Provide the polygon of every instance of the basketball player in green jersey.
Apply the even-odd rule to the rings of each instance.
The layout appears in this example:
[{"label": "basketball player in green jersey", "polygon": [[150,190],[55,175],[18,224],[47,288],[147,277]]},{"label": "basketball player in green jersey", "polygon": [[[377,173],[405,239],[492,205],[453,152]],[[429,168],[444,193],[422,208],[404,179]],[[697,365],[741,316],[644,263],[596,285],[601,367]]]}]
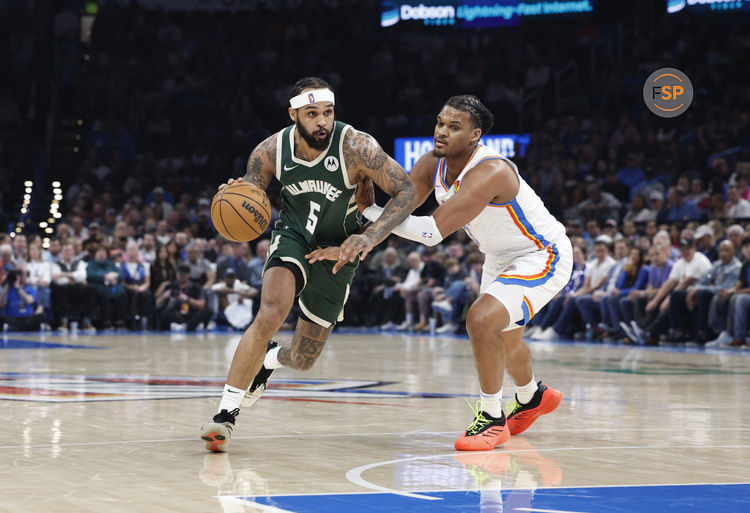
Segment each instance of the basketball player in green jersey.
[{"label": "basketball player in green jersey", "polygon": [[[244,180],[265,190],[274,176],[282,183],[282,210],[271,234],[271,243],[263,274],[261,303],[256,318],[243,335],[234,356],[217,414],[200,430],[207,449],[216,452],[225,452],[241,405],[250,406],[259,398],[273,369],[283,366],[303,370],[309,369],[319,355],[336,321],[340,322],[357,262],[349,263],[336,274],[332,274],[333,262],[325,261],[310,264],[304,256],[317,248],[341,245],[345,240],[364,257],[416,208],[417,198],[415,189],[403,168],[387,155],[372,137],[334,119],[335,97],[329,85],[319,78],[305,78],[295,83],[290,101],[289,115],[294,124],[271,136],[257,146],[250,155]],[[354,196],[357,181],[367,176],[392,196],[381,217],[362,231],[362,221]],[[278,331],[293,305],[296,296],[301,312],[290,346],[280,346],[270,339]]]}]

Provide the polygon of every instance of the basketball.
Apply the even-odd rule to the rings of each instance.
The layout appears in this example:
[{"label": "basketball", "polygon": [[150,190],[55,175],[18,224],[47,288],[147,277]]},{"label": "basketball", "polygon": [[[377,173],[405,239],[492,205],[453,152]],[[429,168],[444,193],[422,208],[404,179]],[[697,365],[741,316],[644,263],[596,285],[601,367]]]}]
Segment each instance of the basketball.
[{"label": "basketball", "polygon": [[245,182],[235,182],[225,187],[214,196],[211,207],[211,215],[214,227],[223,237],[234,242],[245,242],[253,240],[260,236],[266,229],[270,221],[271,209],[270,202],[265,192],[256,186]]}]

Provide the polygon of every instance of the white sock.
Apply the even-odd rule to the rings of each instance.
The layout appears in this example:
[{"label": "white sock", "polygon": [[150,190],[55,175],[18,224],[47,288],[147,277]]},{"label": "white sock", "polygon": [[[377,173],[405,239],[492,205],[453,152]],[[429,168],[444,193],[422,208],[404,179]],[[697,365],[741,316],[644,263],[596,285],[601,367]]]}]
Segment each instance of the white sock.
[{"label": "white sock", "polygon": [[522,404],[527,404],[533,397],[538,388],[538,385],[532,373],[532,378],[530,382],[523,386],[516,385],[516,392],[517,400]]},{"label": "white sock", "polygon": [[241,401],[245,394],[245,390],[225,384],[221,401],[219,407],[219,411],[224,410],[231,412],[234,410],[239,410],[241,405]]},{"label": "white sock", "polygon": [[413,313],[408,313],[405,315],[405,319],[408,325],[414,324],[413,323],[414,317]]},{"label": "white sock", "polygon": [[265,368],[270,370],[282,367],[283,365],[279,362],[278,358],[278,354],[282,346],[276,346],[267,352],[265,356],[263,365]]},{"label": "white sock", "polygon": [[480,391],[481,403],[481,410],[493,417],[498,418],[502,416],[502,406],[501,402],[502,396],[502,388],[495,394],[486,394],[482,391]]}]

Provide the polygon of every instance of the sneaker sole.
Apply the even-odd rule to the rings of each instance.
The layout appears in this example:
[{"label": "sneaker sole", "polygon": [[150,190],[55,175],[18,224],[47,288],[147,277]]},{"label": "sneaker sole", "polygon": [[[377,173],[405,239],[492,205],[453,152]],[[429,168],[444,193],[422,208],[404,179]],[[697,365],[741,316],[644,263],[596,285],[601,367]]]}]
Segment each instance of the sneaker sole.
[{"label": "sneaker sole", "polygon": [[205,448],[211,452],[222,453],[227,452],[231,435],[228,429],[222,424],[213,422],[207,424],[202,427],[200,438],[205,441]]},{"label": "sneaker sole", "polygon": [[491,450],[500,445],[504,444],[510,440],[511,434],[506,423],[506,427],[498,434],[489,436],[480,434],[472,437],[462,436],[454,442],[454,448],[459,451],[484,451]]},{"label": "sneaker sole", "polygon": [[562,392],[548,387],[543,396],[539,406],[533,410],[527,411],[523,418],[508,418],[508,424],[509,430],[511,435],[517,435],[522,433],[530,427],[541,415],[545,415],[551,413],[559,406],[562,400]]}]

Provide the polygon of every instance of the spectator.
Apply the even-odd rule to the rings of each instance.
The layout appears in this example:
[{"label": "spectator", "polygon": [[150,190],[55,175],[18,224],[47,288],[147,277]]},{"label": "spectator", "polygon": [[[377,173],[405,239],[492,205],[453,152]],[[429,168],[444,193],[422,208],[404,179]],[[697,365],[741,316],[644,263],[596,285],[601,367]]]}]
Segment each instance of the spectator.
[{"label": "spectator", "polygon": [[694,178],[691,182],[691,186],[690,193],[686,197],[687,200],[692,202],[701,210],[705,210],[708,208],[709,200],[709,194],[705,190],[703,180],[699,178]]},{"label": "spectator", "polygon": [[750,218],[750,202],[743,198],[735,185],[729,185],[727,189],[727,200],[725,213],[725,217],[733,219],[739,219]]},{"label": "spectator", "polygon": [[718,245],[714,243],[714,231],[709,224],[698,226],[695,233],[695,238],[697,249],[707,257],[712,263],[719,259],[718,249]]},{"label": "spectator", "polygon": [[414,329],[418,331],[428,329],[428,320],[430,316],[430,306],[433,296],[440,288],[445,279],[446,271],[444,264],[445,256],[434,248],[428,247],[423,251],[424,265],[421,276],[423,283],[422,289],[418,294],[418,301],[420,317],[420,321]]},{"label": "spectator", "polygon": [[616,338],[628,337],[631,342],[637,342],[637,338],[630,332],[630,323],[634,320],[632,302],[629,298],[631,292],[645,290],[649,277],[649,268],[645,263],[644,251],[638,247],[630,249],[629,257],[618,275],[616,285],[602,301],[604,307],[608,313],[608,318],[612,329],[608,330]]},{"label": "spectator", "polygon": [[556,340],[562,337],[570,337],[573,333],[576,317],[580,315],[591,330],[596,324],[595,316],[596,308],[593,298],[593,293],[601,289],[606,285],[610,271],[615,266],[616,262],[610,255],[610,246],[608,240],[600,238],[595,242],[594,247],[595,260],[587,264],[584,276],[584,282],[582,287],[576,291],[569,294],[569,300],[565,302],[562,312],[554,324],[538,335],[537,340]]},{"label": "spectator", "polygon": [[123,282],[126,292],[128,308],[127,313],[127,321],[133,330],[148,328],[148,319],[153,309],[153,296],[151,292],[150,265],[142,259],[137,243],[131,240],[127,243],[124,261],[120,265],[124,278]]},{"label": "spectator", "polygon": [[662,286],[668,279],[674,264],[669,257],[669,251],[663,242],[655,241],[648,253],[650,262],[648,284],[645,290],[631,290],[628,296],[628,301],[622,302],[623,321],[628,318],[631,311],[633,320],[629,323],[632,331],[628,332],[625,325],[621,327],[628,337],[641,345],[645,344],[644,334],[650,332],[659,317],[659,309],[654,309],[647,312],[644,308],[656,295]]},{"label": "spectator", "polygon": [[143,235],[141,241],[140,248],[140,254],[143,261],[149,264],[153,263],[156,257],[156,239],[153,233],[148,232]]},{"label": "spectator", "polygon": [[164,189],[160,186],[158,186],[153,189],[152,201],[149,205],[154,213],[157,220],[166,220],[173,208],[172,204],[166,201],[165,200]]},{"label": "spectator", "polygon": [[45,316],[43,324],[43,328],[48,329],[52,314],[51,295],[51,287],[52,265],[47,261],[42,258],[42,252],[41,243],[35,242],[29,246],[27,257],[27,261],[25,265],[28,275],[27,283],[37,290],[37,303],[43,307]]},{"label": "spectator", "polygon": [[[631,221],[635,223],[643,223],[655,220],[656,218],[656,212],[646,208],[646,204],[642,195],[635,195],[630,208],[624,217],[624,221]],[[655,193],[660,197],[659,193]]]},{"label": "spectator", "polygon": [[[660,316],[652,327],[651,331],[648,335],[650,341],[654,343],[667,327],[669,319],[668,314],[669,308],[672,301],[679,301],[683,302],[688,288],[702,278],[711,269],[711,263],[705,255],[696,251],[692,231],[683,229],[679,243],[681,257],[674,265],[666,282],[662,285],[657,293],[647,304],[645,308],[645,312],[652,312],[658,309]],[[683,340],[684,333],[679,325],[672,324],[670,332],[667,339],[671,341]]]},{"label": "spectator", "polygon": [[748,328],[748,324],[750,317],[750,237],[747,237],[743,240],[741,249],[745,258],[739,273],[739,278],[731,292],[731,296],[729,304],[729,314],[727,322],[728,330],[728,342],[723,342],[721,335],[718,341],[712,341],[711,346],[724,345],[728,347],[740,347],[745,346],[749,335]]},{"label": "spectator", "polygon": [[619,182],[627,186],[631,193],[640,184],[645,180],[645,175],[639,164],[639,159],[637,154],[633,153],[629,153],[626,160],[626,166],[617,173],[616,177]]},{"label": "spectator", "polygon": [[234,270],[236,278],[245,283],[249,283],[249,271],[247,266],[241,257],[241,248],[242,244],[238,243],[230,243],[225,246],[228,250],[228,254],[223,255],[217,260],[216,267],[216,276],[225,276],[226,269],[230,268]]},{"label": "spectator", "polygon": [[4,279],[5,275],[10,271],[16,269],[17,267],[16,263],[13,257],[13,247],[9,244],[2,244],[0,247],[0,281]]},{"label": "spectator", "polygon": [[190,267],[190,278],[198,284],[206,288],[210,288],[215,281],[215,274],[214,267],[207,259],[203,257],[203,243],[201,239],[196,239],[187,244],[186,249],[186,258],[185,263]]},{"label": "spectator", "polygon": [[700,213],[696,205],[690,201],[686,199],[686,192],[677,187],[671,187],[668,191],[667,199],[668,203],[668,207],[666,217],[666,221],[672,223],[680,221],[696,220],[700,218]]},{"label": "spectator", "polygon": [[167,285],[155,301],[157,324],[159,330],[171,329],[173,331],[193,331],[201,325],[206,326],[214,315],[207,306],[205,290],[191,279],[191,270],[188,264],[180,264],[177,268],[177,279]]},{"label": "spectator", "polygon": [[261,239],[256,246],[256,256],[252,258],[247,262],[248,276],[248,284],[256,289],[261,290],[262,286],[262,273],[270,246],[270,239]]},{"label": "spectator", "polygon": [[465,280],[468,274],[465,268],[458,259],[452,257],[447,259],[445,264],[447,273],[444,281],[445,289],[444,293],[436,295],[432,305],[433,310],[441,314],[443,325],[435,331],[438,333],[455,333],[458,328],[457,320],[464,307],[467,297],[467,290]]},{"label": "spectator", "polygon": [[88,330],[94,328],[86,312],[92,312],[94,305],[94,300],[86,290],[86,279],[87,275],[85,263],[74,259],[75,254],[71,243],[62,244],[60,259],[53,264],[51,274],[52,279],[51,294],[52,309],[58,321],[59,328],[63,331],[67,331],[69,327],[69,320],[83,320],[83,329]]},{"label": "spectator", "polygon": [[259,291],[238,279],[236,271],[230,267],[222,269],[221,274],[222,278],[213,285],[212,289],[218,300],[217,322],[223,325],[229,325],[236,329],[245,330],[253,318],[253,300],[257,297]]},{"label": "spectator", "polygon": [[408,272],[399,265],[397,250],[391,246],[384,248],[380,266],[373,274],[371,280],[374,286],[372,293],[375,317],[381,324],[381,329],[386,330],[396,327],[396,322],[403,306],[402,298],[395,288],[405,277]]},{"label": "spectator", "polygon": [[169,234],[167,222],[162,220],[157,223],[155,237],[158,243],[162,245],[168,245],[172,240],[172,236]]},{"label": "spectator", "polygon": [[37,291],[27,281],[27,273],[24,268],[10,270],[3,280],[0,290],[0,308],[2,312],[2,324],[12,331],[28,331],[39,330],[43,319],[43,307],[37,304]]},{"label": "spectator", "polygon": [[22,234],[17,234],[12,243],[13,251],[13,259],[20,265],[27,260],[28,245],[26,236]]},{"label": "spectator", "polygon": [[742,249],[744,242],[745,235],[745,231],[743,227],[739,224],[735,224],[728,227],[726,231],[727,237],[733,244],[735,248],[741,248],[737,250],[735,256],[740,259],[743,263],[747,261],[743,250]]},{"label": "spectator", "polygon": [[157,256],[150,268],[150,289],[154,297],[160,295],[168,284],[176,280],[176,263],[168,251],[167,246],[162,245],[157,248]]},{"label": "spectator", "polygon": [[415,325],[415,315],[418,310],[417,295],[421,289],[422,283],[421,273],[424,267],[420,253],[413,252],[408,255],[409,268],[403,282],[396,284],[395,288],[399,293],[403,301],[405,312],[405,321],[395,328],[400,331],[412,329]]},{"label": "spectator", "polygon": [[619,211],[621,204],[613,195],[607,192],[602,192],[599,185],[595,183],[589,183],[586,188],[586,199],[581,202],[578,206],[579,211],[587,218],[591,218],[601,221],[608,218],[619,219]]},{"label": "spectator", "polygon": [[90,261],[86,267],[87,281],[95,295],[100,324],[102,329],[108,329],[114,326],[120,328],[124,327],[127,308],[127,298],[123,282],[123,271],[113,261],[108,258],[106,246],[99,246],[96,251],[94,260]]},{"label": "spectator", "polygon": [[741,264],[735,256],[735,250],[730,240],[724,240],[719,246],[719,259],[715,261],[707,274],[695,285],[689,288],[684,303],[675,301],[670,304],[670,320],[674,327],[687,320],[686,326],[692,325],[692,334],[695,340],[704,343],[711,338],[709,334],[709,328],[718,327],[717,332],[725,331],[724,320],[727,314],[729,292],[734,286],[738,280]]},{"label": "spectator", "polygon": [[[619,314],[613,319],[610,314],[615,308],[619,300],[618,284],[621,273],[629,261],[629,254],[632,247],[631,241],[627,239],[620,239],[614,242],[614,254],[615,264],[610,270],[608,274],[606,283],[601,289],[594,292],[593,297],[594,302],[598,304],[598,308],[601,321],[598,325],[592,323],[591,325],[598,336],[607,336],[603,333],[614,333],[617,329]],[[608,308],[606,299],[613,295],[613,305],[616,305],[612,309]],[[591,312],[590,315],[585,315],[583,319],[593,320],[596,316],[596,312]]]}]

